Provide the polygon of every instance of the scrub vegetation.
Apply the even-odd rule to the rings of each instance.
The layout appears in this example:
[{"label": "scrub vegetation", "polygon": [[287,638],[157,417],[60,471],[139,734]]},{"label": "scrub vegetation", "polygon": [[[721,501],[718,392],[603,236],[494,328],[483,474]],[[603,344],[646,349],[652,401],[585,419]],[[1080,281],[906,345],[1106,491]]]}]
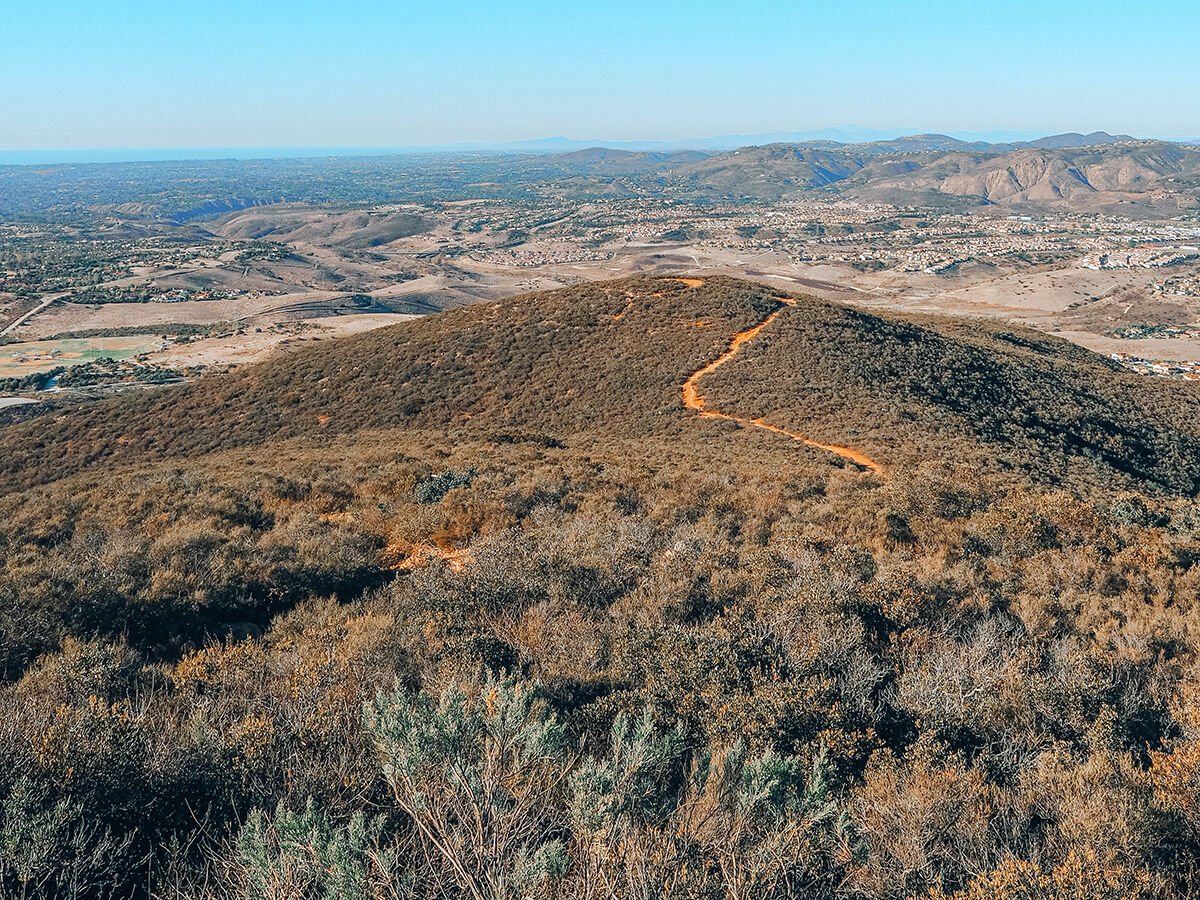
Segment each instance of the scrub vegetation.
[{"label": "scrub vegetation", "polygon": [[24,897],[419,898],[1143,898],[1193,895],[1200,862],[1200,540],[1194,388],[1136,378],[1060,341],[977,324],[869,316],[801,297],[698,385],[718,408],[870,452],[878,473],[769,431],[702,417],[682,404],[681,385],[784,303],[768,288],[717,278],[698,286],[645,278],[537,295],[430,317],[173,390],[97,403],[0,429],[4,490],[0,505],[0,893]]}]

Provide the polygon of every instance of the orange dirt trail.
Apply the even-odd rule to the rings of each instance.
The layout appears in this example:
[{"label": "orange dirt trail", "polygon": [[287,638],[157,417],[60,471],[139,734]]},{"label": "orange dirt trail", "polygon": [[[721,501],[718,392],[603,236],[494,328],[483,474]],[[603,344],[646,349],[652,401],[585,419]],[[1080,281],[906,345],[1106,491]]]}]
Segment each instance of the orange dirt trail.
[{"label": "orange dirt trail", "polygon": [[[688,377],[681,386],[684,407],[697,411],[702,418],[721,419],[759,428],[788,437],[802,444],[829,452],[875,474],[883,474],[883,466],[865,454],[852,448],[819,442],[805,435],[770,424],[761,419],[749,419],[707,408],[706,399],[699,389],[699,381],[731,360],[747,342],[752,340],[775,320],[784,309],[780,308],[774,311],[756,326],[735,334],[726,352]],[[699,279],[677,279],[694,288],[704,283]],[[778,298],[788,306],[795,306],[796,302],[793,298]]]},{"label": "orange dirt trail", "polygon": [[471,557],[470,551],[465,549],[445,549],[432,544],[425,544],[414,547],[407,553],[397,547],[389,546],[385,552],[385,556],[404,556],[397,562],[387,567],[394,571],[409,571],[423,566],[435,559],[442,559],[453,572],[461,572]]}]

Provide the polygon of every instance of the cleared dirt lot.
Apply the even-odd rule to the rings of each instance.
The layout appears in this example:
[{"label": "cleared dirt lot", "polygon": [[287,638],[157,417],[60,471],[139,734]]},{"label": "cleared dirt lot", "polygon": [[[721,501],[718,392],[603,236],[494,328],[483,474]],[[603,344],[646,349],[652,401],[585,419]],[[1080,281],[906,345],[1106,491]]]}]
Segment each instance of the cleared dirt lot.
[{"label": "cleared dirt lot", "polygon": [[[20,335],[25,338],[38,339],[61,333],[90,329],[116,329],[158,325],[181,324],[208,325],[233,321],[278,307],[283,301],[279,297],[241,298],[171,303],[112,303],[100,305],[88,305],[66,302],[59,302],[34,318],[21,329]],[[331,297],[329,292],[316,292],[287,298],[291,302]]]},{"label": "cleared dirt lot", "polygon": [[147,361],[170,368],[222,367],[259,361],[278,351],[328,339],[346,336],[407,321],[416,316],[393,314],[360,314],[312,319],[304,322],[222,337],[206,338],[183,344],[174,344],[149,354]]}]

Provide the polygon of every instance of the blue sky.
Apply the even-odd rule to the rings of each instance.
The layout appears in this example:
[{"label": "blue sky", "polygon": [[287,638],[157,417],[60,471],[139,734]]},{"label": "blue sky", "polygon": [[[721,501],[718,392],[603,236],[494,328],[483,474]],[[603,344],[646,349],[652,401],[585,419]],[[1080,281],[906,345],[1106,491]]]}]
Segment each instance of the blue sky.
[{"label": "blue sky", "polygon": [[1200,65],[1196,60],[1200,3],[1169,0],[1136,6],[1105,0],[978,2],[755,2],[568,0],[553,2],[232,0],[37,0],[0,0],[0,148],[399,146],[566,136],[583,139],[674,139],[732,133],[801,131],[846,124],[919,130],[1048,132],[1103,129],[1147,136],[1200,136]]}]

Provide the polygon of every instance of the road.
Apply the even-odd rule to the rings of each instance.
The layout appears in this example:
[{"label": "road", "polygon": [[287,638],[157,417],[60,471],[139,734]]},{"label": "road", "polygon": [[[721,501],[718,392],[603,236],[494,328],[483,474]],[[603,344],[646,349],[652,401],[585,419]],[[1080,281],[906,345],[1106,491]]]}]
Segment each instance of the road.
[{"label": "road", "polygon": [[[39,304],[2,329],[0,329],[0,337],[6,336],[57,301],[73,294],[75,290],[68,290],[44,297]],[[176,268],[160,273],[157,277],[172,277],[191,274],[205,268],[211,268],[220,264],[220,260],[203,260],[201,264],[191,268]],[[140,275],[128,275],[90,286],[95,288],[120,287],[145,283],[145,277]]]},{"label": "road", "polygon": [[67,291],[45,297],[39,304],[2,329],[0,329],[0,337],[6,336],[37,314],[43,311],[51,305],[61,299],[73,292]]}]

